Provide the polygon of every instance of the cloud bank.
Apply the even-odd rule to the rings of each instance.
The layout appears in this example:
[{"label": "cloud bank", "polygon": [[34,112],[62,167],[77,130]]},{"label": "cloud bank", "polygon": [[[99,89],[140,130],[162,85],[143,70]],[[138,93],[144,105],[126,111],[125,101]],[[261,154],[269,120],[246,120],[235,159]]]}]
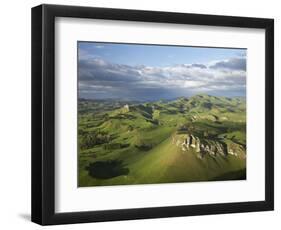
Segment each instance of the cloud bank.
[{"label": "cloud bank", "polygon": [[98,99],[109,98],[133,100],[149,100],[170,99],[182,96],[189,96],[200,93],[205,93],[223,96],[245,96],[246,90],[246,61],[245,57],[237,57],[225,60],[221,60],[215,61],[206,65],[201,63],[183,64],[163,67],[147,66],[142,65],[134,66],[111,63],[100,58],[80,57],[78,65],[79,95],[80,98],[87,98]]}]

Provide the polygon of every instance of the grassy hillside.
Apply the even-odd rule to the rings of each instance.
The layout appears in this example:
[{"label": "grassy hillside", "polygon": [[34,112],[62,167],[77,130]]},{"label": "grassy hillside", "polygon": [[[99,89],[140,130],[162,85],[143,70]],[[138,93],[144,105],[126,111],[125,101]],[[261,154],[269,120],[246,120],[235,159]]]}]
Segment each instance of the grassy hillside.
[{"label": "grassy hillside", "polygon": [[173,101],[139,102],[128,102],[109,100],[79,100],[79,124],[78,128],[79,144],[79,186],[113,185],[128,184],[159,183],[223,180],[246,179],[246,111],[245,98],[233,98],[217,97],[206,95],[197,95],[190,98],[179,98]]}]

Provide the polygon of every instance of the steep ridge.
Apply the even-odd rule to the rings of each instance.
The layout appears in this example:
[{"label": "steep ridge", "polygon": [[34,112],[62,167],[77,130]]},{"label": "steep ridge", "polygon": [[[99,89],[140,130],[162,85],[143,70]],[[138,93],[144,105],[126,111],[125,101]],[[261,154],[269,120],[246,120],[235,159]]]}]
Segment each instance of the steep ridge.
[{"label": "steep ridge", "polygon": [[197,154],[198,158],[202,159],[206,154],[210,155],[211,156],[216,157],[218,154],[222,156],[232,155],[238,157],[246,158],[245,152],[245,148],[243,146],[236,143],[230,141],[226,142],[222,141],[200,138],[191,134],[174,134],[172,140],[173,144],[174,144],[180,148],[183,152],[187,152],[191,149],[193,149]]}]

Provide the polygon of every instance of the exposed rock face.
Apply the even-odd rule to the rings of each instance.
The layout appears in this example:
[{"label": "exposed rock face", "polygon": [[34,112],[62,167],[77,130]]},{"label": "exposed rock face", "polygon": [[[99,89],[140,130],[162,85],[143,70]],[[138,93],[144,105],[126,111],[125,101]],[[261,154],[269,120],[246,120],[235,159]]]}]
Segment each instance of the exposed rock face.
[{"label": "exposed rock face", "polygon": [[196,146],[196,140],[194,136],[192,135],[190,135],[190,146],[193,148],[197,147]]},{"label": "exposed rock face", "polygon": [[195,139],[195,150],[197,153],[201,151],[200,146],[200,140],[197,136]]},{"label": "exposed rock face", "polygon": [[124,112],[129,112],[130,111],[129,106],[128,104],[124,105],[123,108]]},{"label": "exposed rock face", "polygon": [[181,148],[181,150],[185,152],[189,150],[189,149],[193,149],[197,154],[198,158],[202,159],[206,154],[211,155],[209,156],[215,157],[218,155],[225,156],[230,155],[237,156],[242,154],[243,152],[243,157],[245,157],[244,151],[245,153],[245,151],[244,147],[238,144],[232,142],[228,143],[225,143],[218,140],[212,140],[200,138],[191,134],[182,134],[178,135],[174,135],[173,138],[173,143],[177,146]]}]

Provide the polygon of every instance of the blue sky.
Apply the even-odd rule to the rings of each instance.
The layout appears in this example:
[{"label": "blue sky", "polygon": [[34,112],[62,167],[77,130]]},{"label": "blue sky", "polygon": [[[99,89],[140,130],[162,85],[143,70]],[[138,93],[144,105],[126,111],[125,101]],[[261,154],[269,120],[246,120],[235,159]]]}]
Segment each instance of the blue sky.
[{"label": "blue sky", "polygon": [[164,66],[176,64],[191,63],[199,63],[206,64],[211,61],[225,59],[230,58],[236,56],[241,56],[245,55],[245,49],[230,49],[212,48],[198,47],[176,46],[142,45],[122,44],[106,43],[84,42],[79,42],[79,50],[82,50],[94,57],[100,58],[109,62],[119,64],[136,65],[159,66]]},{"label": "blue sky", "polygon": [[111,98],[131,100],[149,100],[168,99],[183,96],[189,96],[200,93],[207,93],[220,96],[245,96],[246,90],[246,49],[214,48],[193,47],[181,46],[169,46],[108,43],[84,42],[78,42],[78,67],[79,89],[79,96],[86,98]]}]

